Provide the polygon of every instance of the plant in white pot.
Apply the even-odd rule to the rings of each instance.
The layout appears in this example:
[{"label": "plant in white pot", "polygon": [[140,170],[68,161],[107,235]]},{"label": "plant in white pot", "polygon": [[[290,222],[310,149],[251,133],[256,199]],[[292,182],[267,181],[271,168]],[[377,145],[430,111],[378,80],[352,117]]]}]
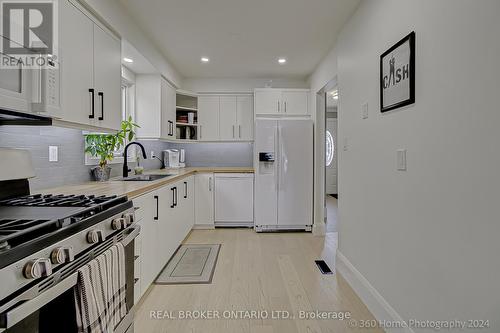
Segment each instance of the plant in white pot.
[{"label": "plant in white pot", "polygon": [[99,157],[99,165],[91,169],[92,175],[96,181],[105,181],[109,180],[111,172],[111,167],[107,164],[112,161],[114,157],[114,152],[119,149],[125,144],[126,140],[132,141],[135,135],[134,129],[139,126],[133,122],[131,116],[126,120],[122,121],[120,131],[114,134],[85,134],[85,153],[89,154],[93,157]]}]

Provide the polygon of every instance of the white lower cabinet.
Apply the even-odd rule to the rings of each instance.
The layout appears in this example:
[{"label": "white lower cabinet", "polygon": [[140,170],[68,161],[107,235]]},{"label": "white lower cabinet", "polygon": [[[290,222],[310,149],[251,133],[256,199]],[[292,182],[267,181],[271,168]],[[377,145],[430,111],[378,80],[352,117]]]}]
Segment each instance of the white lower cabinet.
[{"label": "white lower cabinet", "polygon": [[199,173],[195,175],[195,227],[199,229],[210,229],[214,228],[214,173]]},{"label": "white lower cabinet", "polygon": [[170,259],[194,225],[194,176],[190,176],[178,182],[166,185],[156,190],[133,199],[137,222],[141,227],[141,232],[137,242],[136,256],[138,256],[136,266],[136,294],[134,298],[137,302],[146,291]]}]

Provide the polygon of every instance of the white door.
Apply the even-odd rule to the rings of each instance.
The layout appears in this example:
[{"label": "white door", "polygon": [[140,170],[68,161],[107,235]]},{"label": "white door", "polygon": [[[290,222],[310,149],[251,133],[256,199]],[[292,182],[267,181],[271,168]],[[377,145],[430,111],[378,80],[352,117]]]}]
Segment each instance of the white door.
[{"label": "white door", "polygon": [[255,226],[276,225],[278,217],[277,204],[277,187],[278,167],[277,144],[277,120],[269,120],[257,119],[256,122],[254,150],[254,165],[256,169],[255,180]]},{"label": "white door", "polygon": [[[59,11],[60,27],[65,27],[60,29],[60,48],[61,60],[60,64],[61,68],[61,101],[62,119],[68,121],[83,124],[94,123],[97,119],[97,91],[88,89],[94,89],[93,84],[93,75],[94,71],[93,64],[93,33],[94,23],[68,1],[59,1]],[[92,112],[92,103],[94,103],[94,112]],[[120,89],[120,83],[117,88]]]},{"label": "white door", "polygon": [[310,120],[291,120],[279,120],[278,126],[279,165],[278,180],[278,224],[282,226],[312,225],[313,189],[313,126]]},{"label": "white door", "polygon": [[255,114],[277,114],[282,111],[281,100],[282,94],[281,90],[277,89],[264,89],[260,90],[255,90]]},{"label": "white door", "polygon": [[209,228],[213,228],[214,224],[214,184],[213,173],[200,173],[195,175],[195,221],[196,225]]},{"label": "white door", "polygon": [[96,91],[96,114],[98,121],[97,125],[106,128],[119,130],[121,126],[122,115],[121,102],[121,45],[120,41],[109,34],[96,25],[94,25],[94,52],[93,56],[94,62],[94,84]]},{"label": "white door", "polygon": [[236,139],[237,133],[237,96],[220,96],[219,126],[219,139],[226,141],[232,141]]},{"label": "white door", "polygon": [[282,95],[283,103],[282,111],[287,115],[308,115],[308,99],[309,91],[288,91],[284,90]]},{"label": "white door", "polygon": [[219,118],[220,96],[198,96],[198,111],[199,133],[199,137],[201,141],[215,141],[219,139]]},{"label": "white door", "polygon": [[237,133],[237,140],[246,141],[253,141],[254,121],[253,96],[248,96],[237,96]]},{"label": "white door", "polygon": [[326,190],[326,194],[337,194],[337,129],[337,119],[333,118],[327,118],[326,127],[326,171],[325,176]]}]

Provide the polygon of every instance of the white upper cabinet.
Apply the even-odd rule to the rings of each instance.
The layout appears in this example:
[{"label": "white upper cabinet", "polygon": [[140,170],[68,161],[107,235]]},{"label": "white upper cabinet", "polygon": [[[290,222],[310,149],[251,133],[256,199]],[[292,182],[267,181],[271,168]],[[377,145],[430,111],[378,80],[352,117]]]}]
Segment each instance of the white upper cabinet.
[{"label": "white upper cabinet", "polygon": [[255,93],[254,97],[255,103],[255,115],[268,115],[291,116],[304,116],[309,115],[309,95],[310,91],[307,89],[284,89],[265,88],[261,89],[255,89]]},{"label": "white upper cabinet", "polygon": [[221,96],[220,99],[219,125],[219,139],[223,141],[227,141],[236,140],[237,138],[237,96]]},{"label": "white upper cabinet", "polygon": [[198,110],[200,137],[201,141],[253,141],[253,97],[250,95],[207,95],[205,96],[200,96],[198,100]]},{"label": "white upper cabinet", "polygon": [[215,141],[219,140],[219,120],[220,96],[198,96],[198,112],[199,134],[199,140],[204,141]]},{"label": "white upper cabinet", "polygon": [[257,114],[276,114],[280,113],[281,109],[281,99],[282,95],[281,90],[273,89],[265,89],[261,90],[255,90],[255,96],[254,94],[255,102],[255,109]]},{"label": "white upper cabinet", "polygon": [[120,128],[122,114],[120,93],[121,85],[121,45],[120,40],[94,22],[88,13],[67,0],[60,2],[60,52],[61,58],[60,62],[61,72],[61,116],[62,120],[80,124],[115,130]]},{"label": "white upper cabinet", "polygon": [[155,139],[162,139],[175,140],[175,113],[176,91],[160,74],[141,74],[136,76],[136,121],[140,127],[136,131],[138,138]]},{"label": "white upper cabinet", "polygon": [[109,34],[96,25],[94,25],[94,86],[96,90],[97,114],[98,123],[100,127],[115,129],[119,129],[121,124],[122,117],[121,102],[121,45],[120,41]]},{"label": "white upper cabinet", "polygon": [[61,70],[61,98],[62,118],[67,121],[83,124],[93,124],[96,116],[95,105],[95,99],[96,95],[93,83],[94,64],[93,59],[93,22],[68,1],[64,0],[59,2],[60,32],[60,47],[61,60],[60,64]]},{"label": "white upper cabinet", "polygon": [[237,96],[237,140],[246,141],[253,141],[254,121],[253,100],[253,96],[249,95],[244,96]]},{"label": "white upper cabinet", "polygon": [[175,135],[176,109],[176,91],[162,76],[161,81],[161,137],[165,139],[175,139]]},{"label": "white upper cabinet", "polygon": [[282,101],[283,108],[282,110],[285,115],[309,115],[308,108],[308,99],[309,91],[301,91],[303,90],[297,91],[293,90],[289,91],[286,90],[282,92]]}]

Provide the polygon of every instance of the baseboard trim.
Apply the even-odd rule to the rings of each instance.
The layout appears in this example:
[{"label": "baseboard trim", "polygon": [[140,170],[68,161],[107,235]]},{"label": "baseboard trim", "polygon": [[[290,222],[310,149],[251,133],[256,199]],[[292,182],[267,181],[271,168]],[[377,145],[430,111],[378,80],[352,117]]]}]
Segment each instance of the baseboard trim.
[{"label": "baseboard trim", "polygon": [[195,224],[192,229],[195,230],[214,230],[215,228],[215,226],[213,225],[197,225]]},{"label": "baseboard trim", "polygon": [[[336,270],[341,274],[368,308],[369,310],[378,321],[395,322],[403,323],[405,321],[398,313],[369,282],[352,264],[341,252],[337,250]],[[396,333],[415,333],[410,327],[403,328],[387,328],[381,327],[387,332]]]}]

